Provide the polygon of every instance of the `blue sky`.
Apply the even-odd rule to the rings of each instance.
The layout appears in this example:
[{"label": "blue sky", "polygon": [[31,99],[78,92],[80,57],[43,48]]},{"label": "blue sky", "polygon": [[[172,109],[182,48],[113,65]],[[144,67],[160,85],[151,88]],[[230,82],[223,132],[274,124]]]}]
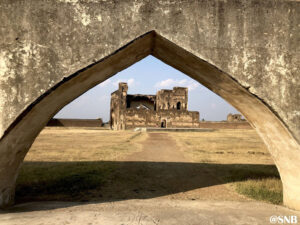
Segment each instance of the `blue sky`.
[{"label": "blue sky", "polygon": [[238,111],[220,97],[196,81],[179,71],[169,66],[152,56],[149,56],[138,62],[126,69],[118,73],[114,76],[91,89],[64,107],[61,111],[56,114],[55,118],[87,118],[85,119],[102,118],[104,122],[109,120],[110,94],[118,88],[118,82],[127,82],[129,87],[128,94],[154,94],[161,89],[171,89],[175,86],[179,86],[188,87],[189,91],[188,102],[188,111],[200,111],[200,119],[215,121],[225,120],[228,113],[238,113]]}]

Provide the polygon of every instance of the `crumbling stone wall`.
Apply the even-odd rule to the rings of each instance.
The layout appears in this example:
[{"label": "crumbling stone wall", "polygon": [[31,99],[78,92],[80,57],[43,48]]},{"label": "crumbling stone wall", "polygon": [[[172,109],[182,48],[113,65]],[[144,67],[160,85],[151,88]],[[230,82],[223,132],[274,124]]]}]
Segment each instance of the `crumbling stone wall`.
[{"label": "crumbling stone wall", "polygon": [[154,95],[142,95],[136,94],[138,95],[127,95],[127,108],[142,108],[152,110],[156,110],[156,96]]},{"label": "crumbling stone wall", "polygon": [[199,128],[203,128],[218,129],[253,129],[250,124],[246,121],[238,122],[218,121],[201,121],[199,124]]},{"label": "crumbling stone wall", "polygon": [[170,109],[182,110],[186,111],[187,109],[188,95],[188,89],[183,87],[174,87],[173,90],[161,90],[157,92],[157,110],[172,110]]},{"label": "crumbling stone wall", "polygon": [[230,122],[241,122],[246,120],[242,119],[242,115],[240,114],[231,114],[231,113],[227,115],[227,121]]},{"label": "crumbling stone wall", "polygon": [[126,116],[125,125],[126,129],[130,129],[138,127],[162,127],[162,122],[165,121],[165,128],[195,128],[199,127],[199,112],[183,111],[179,111],[175,109],[169,110],[152,111],[144,109],[138,109],[140,110],[132,109],[126,109]]},{"label": "crumbling stone wall", "polygon": [[112,129],[121,130],[125,129],[125,117],[126,117],[125,113],[127,105],[127,99],[126,101],[128,87],[126,83],[119,83],[119,89],[111,94],[111,98],[110,115],[110,121]]}]

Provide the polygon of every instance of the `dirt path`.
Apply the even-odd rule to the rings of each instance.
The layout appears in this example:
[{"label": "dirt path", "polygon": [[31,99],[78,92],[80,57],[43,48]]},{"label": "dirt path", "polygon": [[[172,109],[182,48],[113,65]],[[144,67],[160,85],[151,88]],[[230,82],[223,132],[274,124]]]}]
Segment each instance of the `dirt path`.
[{"label": "dirt path", "polygon": [[140,152],[135,153],[125,158],[125,161],[140,161],[161,162],[191,162],[191,161],[187,159],[179,149],[179,148],[176,144],[175,140],[174,140],[166,133],[147,133],[147,139],[142,142],[143,150]]},{"label": "dirt path", "polygon": [[[141,143],[144,149],[140,152],[134,153],[123,160],[126,161],[160,162],[161,163],[145,164],[143,167],[144,173],[151,178],[152,187],[156,190],[155,194],[164,198],[183,200],[220,200],[249,201],[246,198],[229,189],[227,185],[219,181],[209,169],[202,165],[197,163],[192,163],[192,160],[187,158],[177,145],[175,140],[166,133],[147,133],[148,137]],[[137,171],[128,171],[131,173],[137,173]],[[144,185],[147,186],[149,182],[145,182]],[[143,195],[141,192],[140,195],[144,196],[148,194]],[[143,182],[144,178],[139,181]]]}]

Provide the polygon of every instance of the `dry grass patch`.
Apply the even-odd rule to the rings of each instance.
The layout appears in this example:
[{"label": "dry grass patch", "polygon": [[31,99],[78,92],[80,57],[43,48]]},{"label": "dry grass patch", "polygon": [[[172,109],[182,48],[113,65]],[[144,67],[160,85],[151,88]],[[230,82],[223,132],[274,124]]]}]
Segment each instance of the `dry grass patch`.
[{"label": "dry grass patch", "polygon": [[[176,139],[182,150],[185,154],[195,162],[210,163],[216,163],[220,165],[209,169],[220,179],[229,183],[228,187],[231,187],[239,193],[251,198],[277,204],[282,204],[282,184],[276,167],[266,147],[254,130],[242,129],[237,130],[225,129],[223,130],[217,130],[210,132],[192,133],[174,133],[170,134]],[[223,167],[222,164],[232,164],[232,167]]]},{"label": "dry grass patch", "polygon": [[17,202],[32,200],[64,200],[81,201],[91,198],[90,191],[97,190],[95,198],[99,198],[99,194],[103,186],[107,184],[113,177],[117,166],[111,164],[109,161],[120,161],[125,157],[135,152],[141,151],[142,147],[140,143],[146,136],[145,133],[126,131],[118,131],[104,130],[89,128],[45,128],[40,134],[29,151],[20,170],[19,176],[17,180],[16,195]]},{"label": "dry grass patch", "polygon": [[77,128],[46,128],[39,135],[26,157],[25,162],[20,171],[20,175],[17,181],[16,197],[18,202],[40,200],[50,200],[81,201],[144,198],[173,195],[174,198],[181,198],[177,193],[189,192],[189,199],[201,199],[217,197],[223,199],[222,193],[211,193],[207,191],[201,192],[201,190],[213,190],[219,184],[228,183],[228,188],[239,193],[254,199],[280,204],[282,200],[282,188],[278,172],[266,148],[254,130],[218,130],[211,132],[188,132],[181,133],[169,132],[168,136],[173,137],[185,155],[195,163],[165,162],[127,162],[123,159],[131,154],[142,150],[142,143],[148,135],[147,133],[139,133],[131,131],[117,131]]},{"label": "dry grass patch", "polygon": [[270,156],[270,154],[262,141],[258,136],[254,130],[246,129],[222,129],[206,132],[174,132],[169,134],[176,139],[178,144],[184,152],[190,158],[195,162],[226,163],[235,163],[258,164],[272,164],[274,163]]},{"label": "dry grass patch", "polygon": [[128,155],[141,150],[141,145],[138,143],[146,137],[145,133],[129,131],[116,131],[96,129],[86,128],[45,128],[37,138],[26,156],[25,161],[46,161],[50,162],[73,161],[80,161],[119,160]]}]

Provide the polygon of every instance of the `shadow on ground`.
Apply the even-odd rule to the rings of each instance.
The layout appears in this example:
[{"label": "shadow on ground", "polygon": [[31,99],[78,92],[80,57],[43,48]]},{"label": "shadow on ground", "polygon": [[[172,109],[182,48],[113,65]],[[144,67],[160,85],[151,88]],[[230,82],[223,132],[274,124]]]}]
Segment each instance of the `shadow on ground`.
[{"label": "shadow on ground", "polygon": [[[275,177],[279,177],[278,171],[274,165],[232,164],[220,164],[168,162],[127,162],[105,161],[99,161],[95,162],[25,162],[21,169],[16,188],[16,203],[23,203],[35,201],[68,201],[79,204],[86,202],[98,202],[115,201],[129,199],[144,199],[179,193],[201,188],[242,180]],[[24,208],[20,211],[28,210]]]}]

